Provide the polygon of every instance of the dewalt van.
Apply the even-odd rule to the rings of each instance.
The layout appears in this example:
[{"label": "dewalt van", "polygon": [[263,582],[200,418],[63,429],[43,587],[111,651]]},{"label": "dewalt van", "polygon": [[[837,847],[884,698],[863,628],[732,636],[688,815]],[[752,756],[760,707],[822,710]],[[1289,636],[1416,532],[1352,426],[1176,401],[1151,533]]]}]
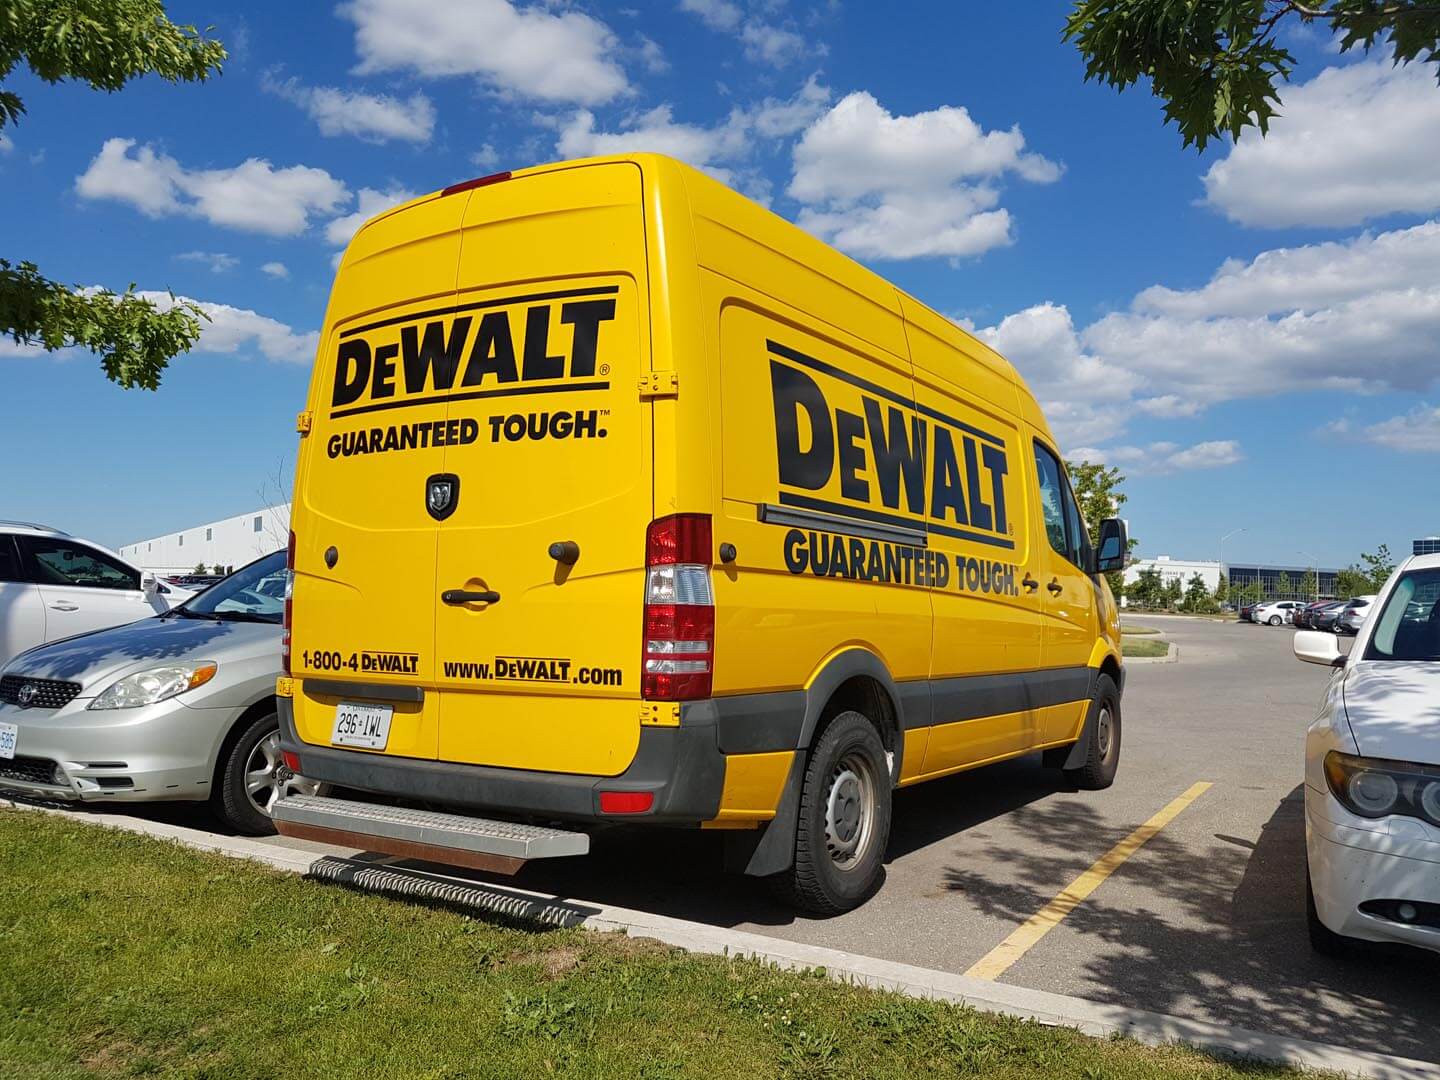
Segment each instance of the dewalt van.
[{"label": "dewalt van", "polygon": [[858,905],[880,880],[895,789],[1037,750],[1084,788],[1109,786],[1119,761],[1122,671],[1116,608],[1101,573],[1124,565],[1125,524],[1108,520],[1094,551],[1044,416],[1011,365],[963,330],[833,249],[702,174],[665,157],[638,155],[560,163],[458,184],[377,216],[355,235],[338,269],[304,413],[295,481],[286,676],[279,685],[285,763],[305,777],[382,799],[292,796],[275,809],[280,832],[463,865],[511,871],[526,859],[586,852],[594,829],[612,821],[723,830],[728,864],[776,882],[801,908],[832,913]]}]

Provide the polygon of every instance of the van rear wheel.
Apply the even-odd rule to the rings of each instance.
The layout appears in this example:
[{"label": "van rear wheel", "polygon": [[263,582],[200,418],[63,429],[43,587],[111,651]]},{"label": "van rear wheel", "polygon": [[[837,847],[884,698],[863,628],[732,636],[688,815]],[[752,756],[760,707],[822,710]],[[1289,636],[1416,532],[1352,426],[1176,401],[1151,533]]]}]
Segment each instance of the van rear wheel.
[{"label": "van rear wheel", "polygon": [[835,717],[811,751],[801,794],[794,861],[790,869],[772,880],[779,896],[792,907],[819,915],[835,915],[852,909],[867,899],[883,879],[883,862],[891,825],[891,782],[886,755],[875,728],[863,714],[851,710]]}]

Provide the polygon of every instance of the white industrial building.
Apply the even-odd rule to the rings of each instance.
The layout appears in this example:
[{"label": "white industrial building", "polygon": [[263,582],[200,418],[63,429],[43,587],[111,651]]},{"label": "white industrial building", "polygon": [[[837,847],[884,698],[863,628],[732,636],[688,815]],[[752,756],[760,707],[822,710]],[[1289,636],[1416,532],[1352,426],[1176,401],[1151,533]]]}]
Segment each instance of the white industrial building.
[{"label": "white industrial building", "polygon": [[1170,555],[1159,555],[1151,559],[1137,559],[1126,568],[1124,575],[1124,584],[1128,586],[1138,581],[1141,572],[1152,568],[1159,571],[1161,584],[1167,586],[1173,581],[1179,581],[1182,589],[1187,587],[1192,577],[1198,573],[1212,594],[1218,587],[1223,565],[1217,561],[1173,559]]},{"label": "white industrial building", "polygon": [[162,573],[191,573],[201,563],[210,571],[218,565],[228,570],[242,566],[261,556],[286,547],[289,528],[290,504],[264,508],[124,545],[117,550],[123,558],[142,569]]}]

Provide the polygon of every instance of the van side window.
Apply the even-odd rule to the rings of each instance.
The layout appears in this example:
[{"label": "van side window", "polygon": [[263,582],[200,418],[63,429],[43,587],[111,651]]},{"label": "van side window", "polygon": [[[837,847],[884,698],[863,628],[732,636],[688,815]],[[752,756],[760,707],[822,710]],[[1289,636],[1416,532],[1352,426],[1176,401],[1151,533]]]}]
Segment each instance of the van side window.
[{"label": "van side window", "polygon": [[1067,538],[1065,518],[1065,498],[1068,493],[1058,461],[1044,446],[1037,442],[1034,446],[1041,511],[1047,537],[1052,548],[1060,555],[1071,558],[1071,550]]}]

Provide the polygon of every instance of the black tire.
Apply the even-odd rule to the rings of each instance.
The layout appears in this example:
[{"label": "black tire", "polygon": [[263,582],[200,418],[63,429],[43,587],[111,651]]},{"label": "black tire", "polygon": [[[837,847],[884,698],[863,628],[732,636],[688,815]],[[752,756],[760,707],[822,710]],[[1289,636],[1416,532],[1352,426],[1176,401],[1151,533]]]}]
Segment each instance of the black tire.
[{"label": "black tire", "polygon": [[270,786],[257,792],[257,798],[269,801],[277,784],[283,793],[326,793],[329,786],[295,777],[281,762],[277,736],[279,727],[277,713],[271,712],[253,718],[230,743],[217,769],[216,785],[211,795],[211,809],[224,824],[242,835],[258,836],[274,834],[276,830],[269,815],[258,807],[247,791],[247,772],[256,754],[270,771]]},{"label": "black tire", "polygon": [[1083,790],[1100,790],[1110,787],[1114,780],[1120,759],[1122,727],[1119,689],[1109,675],[1101,674],[1096,681],[1096,690],[1086,722],[1088,737],[1087,754],[1084,763],[1077,768],[1063,770],[1064,776],[1070,783]]},{"label": "black tire", "polygon": [[1306,912],[1308,936],[1312,948],[1316,953],[1335,959],[1343,959],[1354,956],[1360,950],[1360,944],[1357,940],[1343,936],[1331,930],[1321,921],[1315,904],[1312,884],[1309,873],[1307,859],[1306,886]]},{"label": "black tire", "polygon": [[[891,827],[892,785],[886,754],[876,729],[862,713],[851,711],[835,716],[809,753],[798,816],[794,862],[789,870],[770,880],[782,901],[798,909],[821,916],[837,915],[861,905],[878,887],[884,876],[884,857]],[[852,789],[851,776],[860,799],[846,799],[846,793]],[[835,833],[827,833],[827,817],[834,823]],[[844,850],[853,841],[854,850]]]}]

